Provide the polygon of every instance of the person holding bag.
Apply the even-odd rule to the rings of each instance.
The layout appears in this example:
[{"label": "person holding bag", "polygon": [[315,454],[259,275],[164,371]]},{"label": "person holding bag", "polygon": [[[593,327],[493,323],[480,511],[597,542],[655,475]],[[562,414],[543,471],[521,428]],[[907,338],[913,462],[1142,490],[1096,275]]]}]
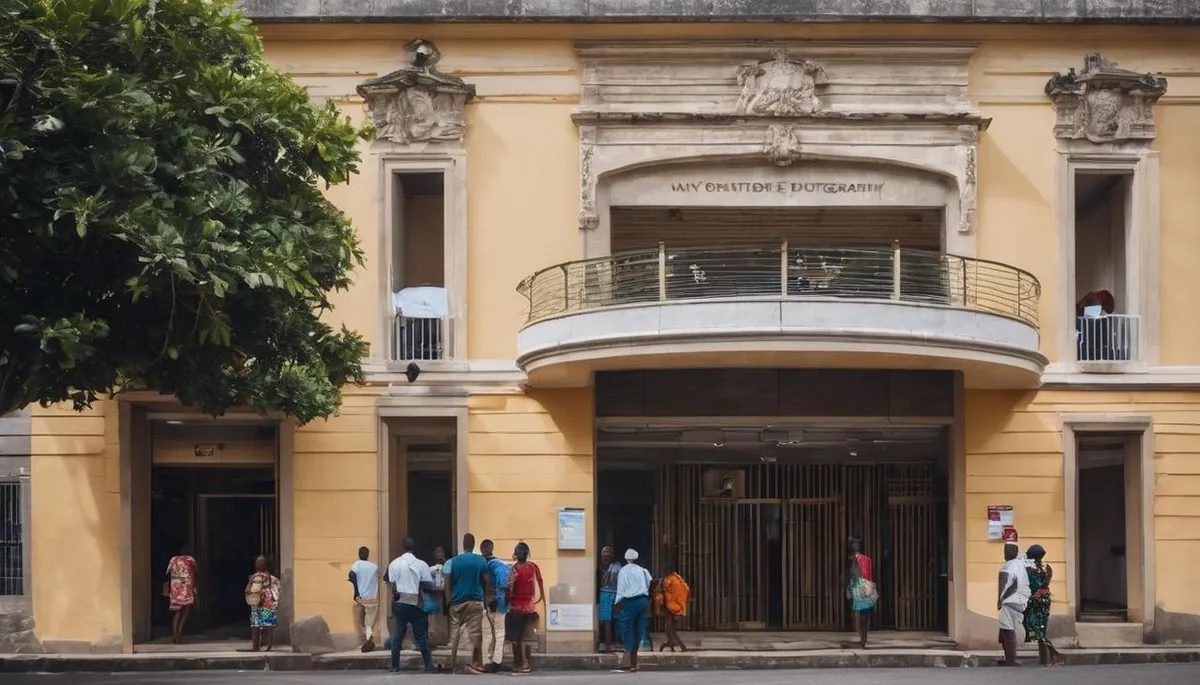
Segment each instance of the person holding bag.
[{"label": "person holding bag", "polygon": [[847,596],[851,603],[851,607],[854,617],[855,630],[859,637],[859,649],[866,649],[868,635],[869,619],[867,615],[875,606],[878,600],[878,591],[873,578],[873,566],[871,558],[861,552],[861,539],[854,537],[848,538],[849,560]]},{"label": "person holding bag", "polygon": [[280,580],[269,572],[266,556],[259,555],[255,560],[253,573],[249,576],[245,591],[245,600],[250,609],[250,621],[252,637],[252,645],[248,651],[259,652],[264,632],[266,637],[266,646],[264,651],[270,651],[273,647],[273,634],[277,625],[278,611],[278,603],[280,596]]}]

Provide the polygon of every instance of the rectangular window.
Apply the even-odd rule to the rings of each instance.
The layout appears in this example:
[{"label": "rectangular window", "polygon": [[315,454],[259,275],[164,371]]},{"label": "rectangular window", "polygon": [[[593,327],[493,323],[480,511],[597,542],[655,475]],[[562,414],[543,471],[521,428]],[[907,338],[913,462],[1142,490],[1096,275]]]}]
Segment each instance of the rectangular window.
[{"label": "rectangular window", "polygon": [[446,285],[445,262],[446,239],[445,232],[445,174],[441,172],[394,173],[393,194],[390,289],[394,319],[390,354],[393,361],[434,361],[452,358],[453,322]]},{"label": "rectangular window", "polygon": [[24,595],[24,556],[21,493],[21,484],[15,480],[2,480],[0,484],[0,596]]},{"label": "rectangular window", "polygon": [[1077,172],[1074,180],[1075,284],[1075,351],[1078,362],[1108,364],[1140,361],[1141,320],[1136,294],[1139,290],[1131,280],[1131,274],[1137,274],[1136,265],[1131,265],[1130,256],[1137,256],[1136,236],[1131,229],[1133,173]]}]

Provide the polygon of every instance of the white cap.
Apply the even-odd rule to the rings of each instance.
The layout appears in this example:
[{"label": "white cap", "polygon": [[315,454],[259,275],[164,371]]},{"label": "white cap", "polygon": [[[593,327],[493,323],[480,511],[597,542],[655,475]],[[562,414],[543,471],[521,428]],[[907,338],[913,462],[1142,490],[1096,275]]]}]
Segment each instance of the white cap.
[{"label": "white cap", "polygon": [[624,557],[626,561],[635,561],[640,557],[637,551],[633,549],[627,549]]}]

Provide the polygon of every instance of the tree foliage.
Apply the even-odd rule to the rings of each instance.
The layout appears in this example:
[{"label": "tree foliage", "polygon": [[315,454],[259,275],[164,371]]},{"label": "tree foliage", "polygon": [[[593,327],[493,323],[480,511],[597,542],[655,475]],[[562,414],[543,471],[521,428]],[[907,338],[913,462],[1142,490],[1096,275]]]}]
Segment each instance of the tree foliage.
[{"label": "tree foliage", "polygon": [[329,292],[347,288],[362,255],[348,219],[322,196],[321,186],[346,182],[357,166],[356,142],[369,134],[341,117],[333,104],[314,106],[305,90],[267,64],[256,30],[230,0],[0,0],[0,78],[17,81],[12,100],[0,120],[0,413],[30,404],[69,401],[81,409],[105,393],[144,388],[175,395],[183,402],[216,414],[235,405],[277,410],[303,421],[336,412],[343,384],[361,382],[366,345],[356,332],[334,330],[318,318],[330,307]]}]

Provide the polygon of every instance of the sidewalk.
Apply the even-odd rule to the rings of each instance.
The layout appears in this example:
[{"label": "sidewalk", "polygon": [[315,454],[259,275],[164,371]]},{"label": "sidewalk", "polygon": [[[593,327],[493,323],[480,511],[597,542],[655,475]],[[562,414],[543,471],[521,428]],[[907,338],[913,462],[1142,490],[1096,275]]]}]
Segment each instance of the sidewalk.
[{"label": "sidewalk", "polygon": [[[287,652],[265,654],[180,652],[121,655],[0,655],[0,673],[97,673],[220,670],[260,671],[349,670],[385,670],[388,665],[386,652],[333,654],[315,657]],[[862,650],[838,649],[757,652],[737,651],[700,651],[684,653],[648,653],[641,656],[641,664],[645,670],[768,670],[824,668],[969,668],[995,665],[1000,652],[972,652],[942,649],[883,649]],[[1200,646],[1062,650],[1068,665],[1096,665],[1200,662]],[[535,655],[535,668],[549,670],[609,670],[617,665],[617,655],[581,654]],[[415,652],[404,652],[402,666],[407,669],[416,669],[421,661]],[[1028,665],[1036,660],[1036,652],[1022,651],[1021,660]],[[449,656],[438,650],[438,656]]]}]

